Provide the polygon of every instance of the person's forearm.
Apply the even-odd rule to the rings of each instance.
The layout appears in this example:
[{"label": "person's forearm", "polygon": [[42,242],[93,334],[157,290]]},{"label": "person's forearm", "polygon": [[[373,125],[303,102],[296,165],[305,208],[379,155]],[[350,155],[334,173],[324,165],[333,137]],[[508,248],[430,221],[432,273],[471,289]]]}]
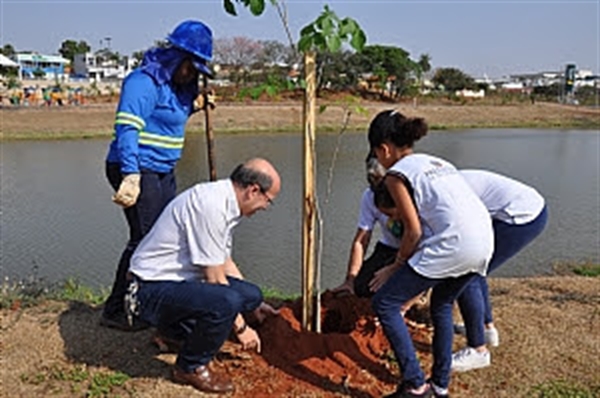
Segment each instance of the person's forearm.
[{"label": "person's forearm", "polygon": [[364,250],[363,246],[359,243],[354,243],[351,249],[350,256],[347,268],[346,280],[352,280],[356,278],[361,269],[364,256]]},{"label": "person's forearm", "polygon": [[420,232],[416,231],[405,230],[401,240],[399,249],[396,258],[396,264],[400,265],[407,262],[410,257],[412,256],[415,251],[421,236]]},{"label": "person's forearm", "polygon": [[233,260],[229,257],[224,264],[224,269],[226,276],[228,276],[243,280],[244,278],[241,272]]}]

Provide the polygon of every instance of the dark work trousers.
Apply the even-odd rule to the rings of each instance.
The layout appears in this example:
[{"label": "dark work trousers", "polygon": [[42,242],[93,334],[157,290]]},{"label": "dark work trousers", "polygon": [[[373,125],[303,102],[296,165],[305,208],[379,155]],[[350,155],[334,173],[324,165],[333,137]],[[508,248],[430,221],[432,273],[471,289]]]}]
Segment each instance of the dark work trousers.
[{"label": "dark work trousers", "polygon": [[[111,293],[105,304],[103,316],[108,317],[115,317],[124,313],[124,299],[128,285],[126,277],[132,255],[142,238],[147,234],[166,205],[176,196],[176,185],[174,173],[158,173],[142,169],[140,181],[140,194],[135,205],[123,210],[129,227],[129,239],[119,261]],[[106,177],[113,188],[116,192],[124,176],[121,172],[119,164],[106,162]]]},{"label": "dark work trousers", "polygon": [[185,372],[193,372],[197,367],[208,364],[215,356],[229,335],[237,315],[253,311],[261,304],[263,297],[259,287],[251,283],[232,277],[227,277],[229,285],[207,283],[202,281],[145,281],[138,279],[139,288],[138,297],[140,308],[140,319],[172,337],[182,338],[183,342],[175,364]]},{"label": "dark work trousers", "polygon": [[363,298],[370,298],[375,294],[369,289],[369,284],[376,272],[385,266],[394,262],[399,248],[395,248],[386,245],[378,241],[373,252],[369,258],[363,262],[362,266],[354,282],[354,289],[356,296]]}]

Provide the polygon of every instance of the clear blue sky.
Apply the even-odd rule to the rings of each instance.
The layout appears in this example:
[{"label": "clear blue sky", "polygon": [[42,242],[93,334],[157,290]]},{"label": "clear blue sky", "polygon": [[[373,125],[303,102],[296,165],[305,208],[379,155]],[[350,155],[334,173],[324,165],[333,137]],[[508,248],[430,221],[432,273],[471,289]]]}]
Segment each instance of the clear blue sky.
[{"label": "clear blue sky", "polygon": [[[493,78],[509,74],[563,69],[566,63],[574,63],[581,69],[589,69],[596,73],[600,72],[600,0],[572,0],[556,1],[514,0],[438,1],[418,0],[411,1],[397,0],[286,0],[289,22],[296,39],[302,27],[316,18],[327,3],[341,17],[352,17],[359,22],[367,34],[369,44],[382,44],[398,46],[408,51],[415,61],[423,52],[431,55],[433,67],[457,67],[477,78],[485,74]],[[199,19],[210,25],[216,38],[245,36],[256,39],[271,39],[286,42],[285,34],[275,9],[269,5],[262,17],[253,17],[248,10],[238,7],[238,17],[230,16],[224,11],[221,0],[76,0],[0,0],[0,43],[11,43],[17,50],[31,50],[43,53],[56,53],[62,41],[68,38],[87,41],[94,51],[99,48],[101,38],[110,37],[111,49],[127,55],[146,48],[156,40],[161,39],[183,19]]]}]

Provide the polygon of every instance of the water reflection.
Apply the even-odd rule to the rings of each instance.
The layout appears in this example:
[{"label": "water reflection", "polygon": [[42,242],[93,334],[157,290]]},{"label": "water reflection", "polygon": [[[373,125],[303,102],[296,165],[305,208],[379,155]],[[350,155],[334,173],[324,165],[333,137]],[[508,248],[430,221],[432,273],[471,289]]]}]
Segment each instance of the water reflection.
[{"label": "water reflection", "polygon": [[[107,286],[111,281],[125,237],[125,222],[120,211],[110,200],[112,192],[103,175],[103,163],[107,144],[104,140],[55,142],[2,142],[0,208],[0,264],[3,276],[24,277],[37,267],[40,275],[52,281],[74,276],[91,285]],[[475,130],[466,132],[433,132],[419,143],[416,149],[446,158],[461,168],[486,168],[521,180],[537,188],[547,198],[550,214],[548,227],[541,237],[515,259],[497,271],[500,276],[538,275],[549,272],[553,261],[588,259],[600,262],[600,194],[599,190],[600,150],[600,134],[596,132],[525,130]],[[239,162],[256,155],[269,158],[281,172],[283,186],[275,207],[242,223],[237,230],[234,255],[246,277],[264,286],[272,286],[290,292],[300,291],[300,275],[302,164],[302,142],[300,134],[274,134],[255,136],[218,136],[216,144],[218,178],[226,177]],[[367,146],[364,134],[344,135],[336,166],[329,205],[323,206],[324,219],[323,287],[331,287],[341,282],[345,271],[350,242],[355,232],[360,195],[366,184],[363,164]],[[177,171],[180,190],[208,177],[205,142],[200,135],[189,138]],[[324,201],[328,169],[337,139],[333,134],[318,138],[318,193]]]}]

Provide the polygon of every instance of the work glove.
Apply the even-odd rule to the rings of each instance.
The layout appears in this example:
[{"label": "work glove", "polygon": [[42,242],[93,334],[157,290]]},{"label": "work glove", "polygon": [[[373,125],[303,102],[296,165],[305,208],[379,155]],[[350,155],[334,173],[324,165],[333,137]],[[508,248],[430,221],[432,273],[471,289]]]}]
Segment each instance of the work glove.
[{"label": "work glove", "polygon": [[197,96],[194,102],[194,111],[206,110],[209,106],[212,111],[216,106],[216,96],[213,90],[205,90]]},{"label": "work glove", "polygon": [[121,183],[117,192],[113,195],[112,200],[117,204],[125,208],[133,206],[136,202],[139,196],[140,192],[140,174],[127,174],[123,179]]}]

